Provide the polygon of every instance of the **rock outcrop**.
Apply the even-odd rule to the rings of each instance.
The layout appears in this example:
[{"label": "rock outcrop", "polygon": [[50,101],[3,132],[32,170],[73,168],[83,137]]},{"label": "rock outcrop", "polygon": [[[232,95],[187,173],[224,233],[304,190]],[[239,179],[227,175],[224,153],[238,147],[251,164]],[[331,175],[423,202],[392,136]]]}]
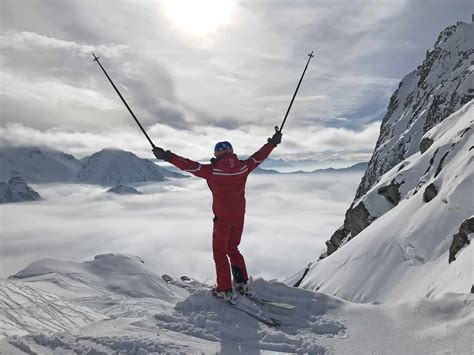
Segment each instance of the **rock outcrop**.
[{"label": "rock outcrop", "polygon": [[21,177],[13,177],[7,182],[0,182],[0,203],[5,203],[20,202],[41,200],[41,197],[38,193],[25,183]]},{"label": "rock outcrop", "polygon": [[474,58],[474,52],[472,40],[472,24],[459,22],[455,25],[448,27],[440,33],[433,49],[427,51],[426,57],[421,66],[404,78],[390,100],[387,112],[382,122],[380,135],[378,139],[374,153],[356,194],[356,199],[364,195],[378,181],[379,177],[396,165],[419,150],[426,150],[429,144],[426,140],[420,148],[422,136],[428,131],[473,98],[472,84],[473,76],[470,66]]},{"label": "rock outcrop", "polygon": [[452,243],[449,249],[449,255],[448,264],[456,260],[456,254],[465,246],[470,244],[468,236],[469,234],[474,233],[474,217],[471,217],[463,222],[460,227],[459,232],[454,235]]},{"label": "rock outcrop", "polygon": [[[426,135],[429,130],[437,125],[472,99],[474,93],[472,89],[474,53],[472,35],[474,24],[460,22],[447,28],[441,32],[433,48],[427,51],[425,60],[418,68],[403,78],[390,100],[386,114],[382,121],[380,132],[373,155],[356,193],[355,199],[347,213],[343,224],[326,243],[327,251],[321,257],[331,254],[347,241],[353,238],[371,223],[370,221],[397,205],[403,197],[399,190],[404,182],[402,173],[400,179],[388,181],[376,191],[390,203],[390,208],[372,196],[371,205],[375,212],[362,204],[372,187],[381,181],[382,176],[399,164],[398,171],[402,172],[407,164],[400,164],[417,153],[426,153],[435,142],[433,138]],[[432,173],[432,166],[437,168],[434,177],[438,176],[443,168],[445,159],[457,149],[454,142],[450,148],[438,153],[438,149],[431,153],[431,161],[425,172],[426,176]],[[439,191],[433,183],[424,189],[425,202],[430,201]],[[420,178],[414,193],[424,186],[426,179]],[[467,127],[460,139],[471,128]],[[360,209],[354,210],[354,204]]]},{"label": "rock outcrop", "polygon": [[438,193],[438,189],[434,183],[432,183],[426,187],[424,191],[423,198],[423,199],[425,202],[429,202],[434,198],[436,197]]}]

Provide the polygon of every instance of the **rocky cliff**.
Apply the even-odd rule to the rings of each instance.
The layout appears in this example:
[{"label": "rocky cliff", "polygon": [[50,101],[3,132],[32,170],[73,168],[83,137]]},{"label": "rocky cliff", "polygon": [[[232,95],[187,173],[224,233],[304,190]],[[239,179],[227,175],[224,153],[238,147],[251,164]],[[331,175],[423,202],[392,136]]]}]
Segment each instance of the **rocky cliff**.
[{"label": "rocky cliff", "polygon": [[[474,28],[473,23],[458,22],[442,31],[437,39],[433,48],[427,51],[425,60],[418,68],[403,78],[398,88],[392,96],[385,116],[382,121],[380,132],[372,158],[358,188],[354,201],[346,213],[344,223],[327,242],[327,251],[322,257],[332,254],[344,243],[354,237],[367,227],[378,216],[369,214],[363,198],[372,187],[378,183],[383,175],[406,159],[420,152],[425,152],[434,141],[425,134],[450,115],[458,110],[473,98]],[[401,197],[399,192],[400,182],[393,180],[377,191],[386,198],[388,205],[382,209],[387,210],[399,203]],[[433,193],[433,187],[426,192],[427,196]]]}]

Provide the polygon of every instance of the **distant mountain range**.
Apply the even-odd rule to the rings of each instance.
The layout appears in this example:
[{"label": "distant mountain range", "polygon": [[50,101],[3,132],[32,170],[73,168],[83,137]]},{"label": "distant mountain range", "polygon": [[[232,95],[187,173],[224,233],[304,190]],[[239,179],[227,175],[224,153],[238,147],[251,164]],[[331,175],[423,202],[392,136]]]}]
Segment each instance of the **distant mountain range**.
[{"label": "distant mountain range", "polygon": [[303,170],[288,172],[282,172],[272,169],[264,169],[260,167],[256,168],[254,173],[263,174],[282,174],[286,175],[291,174],[308,174],[331,173],[336,173],[359,172],[365,172],[368,166],[368,162],[361,162],[345,168],[331,168],[318,169],[311,171],[301,171]]},{"label": "distant mountain range", "polygon": [[163,168],[146,159],[140,158],[133,153],[121,150],[105,149],[80,160],[71,155],[47,148],[29,147],[5,147],[0,149],[0,181],[7,181],[13,177],[20,177],[25,181],[31,183],[43,183],[62,182],[96,184],[106,186],[149,181],[163,181],[169,178],[180,178],[185,176]]},{"label": "distant mountain range", "polygon": [[312,172],[317,170],[333,168],[336,169],[346,168],[361,161],[353,161],[342,159],[313,160],[309,159],[299,160],[292,160],[274,159],[269,157],[259,166],[262,168],[268,170],[274,170],[285,173],[290,172],[302,171],[307,172]]}]

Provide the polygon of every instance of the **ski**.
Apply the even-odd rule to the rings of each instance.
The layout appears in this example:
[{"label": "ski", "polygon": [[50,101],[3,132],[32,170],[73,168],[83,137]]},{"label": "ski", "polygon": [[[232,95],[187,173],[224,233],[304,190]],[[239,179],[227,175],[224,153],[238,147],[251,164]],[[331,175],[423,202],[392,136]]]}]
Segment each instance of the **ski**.
[{"label": "ski", "polygon": [[[188,290],[199,290],[210,291],[212,287],[201,282],[187,277],[181,277],[181,281],[177,280],[167,274],[162,275],[162,279],[168,283]],[[244,313],[260,322],[269,326],[277,326],[281,325],[281,321],[277,319],[265,316],[259,313],[250,311],[234,301],[228,302],[216,297],[211,293],[212,295],[220,301],[227,304],[237,310]]]},{"label": "ski", "polygon": [[257,320],[260,322],[272,327],[281,325],[281,321],[277,319],[269,317],[264,316],[260,314],[246,309],[241,306],[233,301],[228,302],[218,298],[218,297],[214,296],[214,297],[219,299],[223,303],[227,304],[235,309],[240,311]]},{"label": "ski", "polygon": [[[284,303],[269,299],[261,297],[257,295],[253,294],[244,294],[244,296],[253,301],[257,303],[264,304],[284,309],[289,310],[293,310],[297,307],[295,305]],[[180,280],[181,279],[185,284],[201,287],[205,289],[212,289],[212,286],[208,285],[190,277],[186,276],[181,276]]]},{"label": "ski", "polygon": [[265,304],[284,309],[290,310],[294,310],[296,307],[295,305],[291,304],[284,303],[264,298],[262,298],[256,295],[250,295],[244,295],[248,298],[258,303]]}]

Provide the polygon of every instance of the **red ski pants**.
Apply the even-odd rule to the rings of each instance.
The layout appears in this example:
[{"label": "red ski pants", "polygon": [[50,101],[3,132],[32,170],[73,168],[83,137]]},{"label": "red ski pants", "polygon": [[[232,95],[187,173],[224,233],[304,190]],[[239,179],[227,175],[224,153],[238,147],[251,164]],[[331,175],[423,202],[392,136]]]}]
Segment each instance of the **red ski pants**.
[{"label": "red ski pants", "polygon": [[244,259],[238,249],[241,239],[244,223],[244,216],[239,217],[214,217],[213,239],[212,244],[214,261],[215,261],[217,280],[217,290],[222,291],[227,290],[232,288],[231,271],[231,267],[234,274],[234,278],[240,278],[237,282],[248,281],[248,275]]}]

